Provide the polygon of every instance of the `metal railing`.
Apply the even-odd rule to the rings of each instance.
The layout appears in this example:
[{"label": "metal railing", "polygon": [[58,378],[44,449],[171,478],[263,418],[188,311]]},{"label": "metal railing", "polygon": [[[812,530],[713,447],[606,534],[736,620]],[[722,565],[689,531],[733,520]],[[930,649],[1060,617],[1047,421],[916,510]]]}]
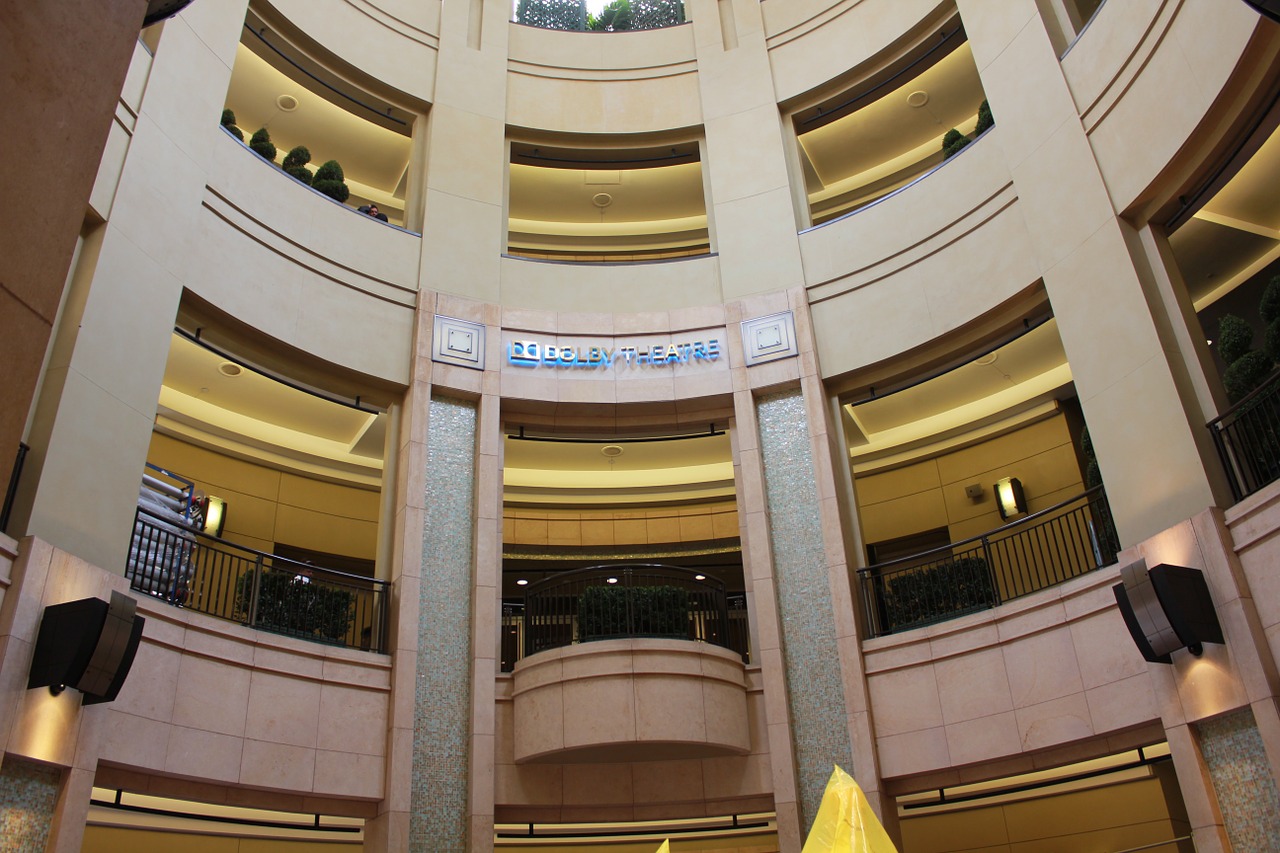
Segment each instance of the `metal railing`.
[{"label": "metal railing", "polygon": [[1238,501],[1280,478],[1280,373],[1277,373],[1217,418],[1207,423],[1226,474],[1234,497]]},{"label": "metal railing", "polygon": [[190,526],[179,524],[139,508],[136,514],[126,573],[133,589],[179,606],[263,630],[316,642],[384,653],[390,588],[389,582],[340,572],[267,554],[210,536]]},{"label": "metal railing", "polygon": [[20,442],[5,494],[3,504],[0,508],[0,533],[8,532],[7,530],[26,457],[30,449],[26,444]]},{"label": "metal railing", "polygon": [[1071,499],[987,533],[923,553],[859,569],[857,573],[869,636],[881,636],[943,621],[988,608],[1065,581],[1114,562],[1119,545],[1111,512],[1101,485]]},{"label": "metal railing", "polygon": [[502,669],[512,669],[516,660],[543,651],[582,642],[615,638],[656,637],[706,642],[738,652],[746,662],[749,648],[744,597],[726,595],[723,582],[688,569],[657,564],[599,565],[554,575],[528,588],[523,603],[504,602],[502,621]]}]

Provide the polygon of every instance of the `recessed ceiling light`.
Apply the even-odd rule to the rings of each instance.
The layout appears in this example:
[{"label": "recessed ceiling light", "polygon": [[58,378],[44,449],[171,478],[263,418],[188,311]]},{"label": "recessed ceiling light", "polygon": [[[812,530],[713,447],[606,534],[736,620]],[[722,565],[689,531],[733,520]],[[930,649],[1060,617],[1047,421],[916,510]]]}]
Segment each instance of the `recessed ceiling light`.
[{"label": "recessed ceiling light", "polygon": [[238,365],[232,362],[222,362],[218,368],[219,372],[225,376],[232,377],[239,376],[242,372],[242,368]]},{"label": "recessed ceiling light", "polygon": [[516,580],[516,584],[520,586],[526,586],[529,582],[527,579],[521,578]]},{"label": "recessed ceiling light", "polygon": [[614,577],[610,577],[605,581],[609,584],[618,584],[618,578]]},{"label": "recessed ceiling light", "polygon": [[281,94],[276,99],[276,104],[279,109],[284,112],[291,112],[296,110],[299,105],[299,101],[295,96],[287,94]]},{"label": "recessed ceiling light", "polygon": [[998,358],[998,352],[990,352],[974,360],[974,363],[978,365],[990,365],[995,363]]},{"label": "recessed ceiling light", "polygon": [[929,102],[929,94],[923,90],[916,90],[907,95],[906,101],[908,105],[914,108],[920,108]]},{"label": "recessed ceiling light", "polygon": [[695,580],[700,581],[705,580],[706,576],[702,574],[698,574],[696,575],[695,576]]},{"label": "recessed ceiling light", "polygon": [[605,457],[614,458],[621,456],[624,452],[624,448],[617,445],[607,445],[601,448],[601,452]]},{"label": "recessed ceiling light", "polygon": [[599,192],[592,196],[592,204],[602,209],[607,207],[612,204],[613,198],[611,194],[604,192]]}]

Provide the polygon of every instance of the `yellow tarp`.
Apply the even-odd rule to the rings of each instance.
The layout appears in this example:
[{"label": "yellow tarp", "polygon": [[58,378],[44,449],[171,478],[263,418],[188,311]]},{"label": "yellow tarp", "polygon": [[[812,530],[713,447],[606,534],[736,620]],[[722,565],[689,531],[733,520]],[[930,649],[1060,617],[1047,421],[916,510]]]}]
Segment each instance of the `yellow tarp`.
[{"label": "yellow tarp", "polygon": [[801,853],[898,853],[896,848],[873,811],[865,795],[853,778],[836,765],[827,785],[815,820]]}]

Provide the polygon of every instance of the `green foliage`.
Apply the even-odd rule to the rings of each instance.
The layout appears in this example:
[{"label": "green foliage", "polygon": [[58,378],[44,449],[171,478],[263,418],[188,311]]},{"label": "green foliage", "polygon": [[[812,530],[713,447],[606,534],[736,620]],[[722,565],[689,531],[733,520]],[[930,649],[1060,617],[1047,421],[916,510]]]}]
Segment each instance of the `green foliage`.
[{"label": "green foliage", "polygon": [[[347,635],[353,618],[353,597],[350,591],[332,587],[286,570],[266,570],[261,573],[256,620],[253,627],[278,633],[340,644]],[[246,621],[250,615],[254,571],[243,574],[237,583],[235,609]]]},{"label": "green foliage", "polygon": [[1219,320],[1218,338],[1217,343],[1221,357],[1228,366],[1245,356],[1252,348],[1254,333],[1252,327],[1242,318],[1233,314],[1225,314]]},{"label": "green foliage", "polygon": [[268,160],[274,162],[277,151],[276,147],[271,141],[269,131],[264,127],[254,132],[249,142],[249,147],[256,153]]},{"label": "green foliage", "polygon": [[1263,322],[1270,326],[1280,319],[1280,276],[1273,276],[1265,288],[1259,304],[1259,312]]},{"label": "green foliage", "polygon": [[282,166],[284,171],[305,184],[312,185],[312,172],[304,166],[312,159],[309,150],[304,146],[296,146],[288,152],[283,161]]},{"label": "green foliage", "polygon": [[1270,359],[1274,362],[1280,363],[1280,317],[1278,319],[1271,321],[1266,330],[1264,341],[1264,351]]},{"label": "green foliage", "polygon": [[585,0],[518,0],[515,22],[522,24],[549,29],[569,30],[580,31],[585,29],[587,20]]},{"label": "green foliage", "polygon": [[992,579],[985,560],[980,557],[962,557],[943,564],[904,571],[886,579],[883,600],[886,633],[926,624],[993,606],[996,602]]},{"label": "green foliage", "polygon": [[994,120],[988,102],[986,99],[980,104],[977,115],[977,122],[975,130],[975,136],[979,135],[994,125]]},{"label": "green foliage", "polygon": [[630,0],[615,0],[604,7],[598,16],[588,14],[586,29],[592,31],[620,31],[632,29],[632,14]]},{"label": "green foliage", "polygon": [[942,151],[944,156],[944,160],[953,156],[957,153],[964,147],[969,144],[971,140],[957,129],[953,128],[945,134],[942,145]]},{"label": "green foliage", "polygon": [[610,638],[643,636],[658,637],[687,638],[689,627],[689,594],[681,588],[669,585],[630,588],[613,585],[585,588],[578,601],[579,639],[583,642]]},{"label": "green foliage", "polygon": [[221,125],[243,142],[244,138],[243,132],[236,126],[236,118],[234,112],[229,109],[224,109],[220,121]]},{"label": "green foliage", "polygon": [[349,188],[344,181],[344,175],[341,165],[335,160],[329,160],[322,164],[316,172],[312,184],[313,188],[340,202],[345,202],[350,194]]},{"label": "green foliage", "polygon": [[1228,366],[1223,376],[1223,383],[1229,402],[1233,404],[1240,400],[1263,383],[1272,372],[1273,362],[1266,354],[1256,351],[1249,351]]},{"label": "green foliage", "polygon": [[683,3],[679,0],[630,0],[630,28],[636,30],[646,30],[676,25],[684,22],[685,18]]}]

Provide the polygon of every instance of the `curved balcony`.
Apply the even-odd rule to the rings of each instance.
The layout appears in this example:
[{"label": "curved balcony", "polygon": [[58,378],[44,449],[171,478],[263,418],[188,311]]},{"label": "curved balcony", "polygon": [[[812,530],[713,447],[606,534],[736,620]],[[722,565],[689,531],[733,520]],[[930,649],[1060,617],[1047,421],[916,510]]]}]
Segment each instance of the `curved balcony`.
[{"label": "curved balcony", "polygon": [[598,640],[650,638],[704,642],[730,649],[747,659],[746,631],[732,629],[728,599],[723,582],[692,570],[660,564],[599,565],[556,575],[531,586],[526,594],[523,625],[525,658],[538,652]]}]

